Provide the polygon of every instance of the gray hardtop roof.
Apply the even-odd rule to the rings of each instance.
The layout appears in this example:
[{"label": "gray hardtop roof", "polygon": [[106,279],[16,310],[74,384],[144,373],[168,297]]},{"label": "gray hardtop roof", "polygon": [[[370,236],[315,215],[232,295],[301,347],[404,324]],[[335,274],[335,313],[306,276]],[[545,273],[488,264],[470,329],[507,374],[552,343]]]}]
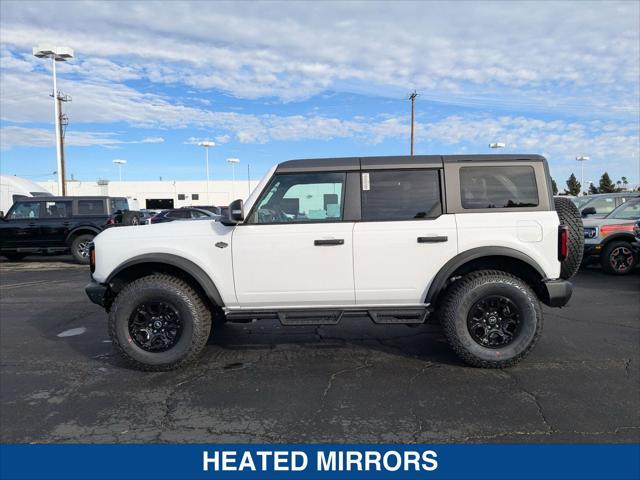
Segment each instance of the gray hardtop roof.
[{"label": "gray hardtop roof", "polygon": [[25,197],[15,201],[17,202],[30,201],[45,201],[49,202],[54,201],[69,201],[78,199],[81,200],[93,200],[116,199],[127,199],[126,197],[116,196],[35,196],[31,197]]},{"label": "gray hardtop roof", "polygon": [[399,168],[404,169],[427,168],[434,168],[443,167],[444,163],[476,162],[494,162],[498,161],[513,162],[519,161],[526,162],[545,162],[545,158],[539,155],[525,154],[481,154],[479,155],[443,155],[387,156],[331,158],[301,159],[285,161],[277,166],[276,173],[324,172],[335,171],[350,171]]}]

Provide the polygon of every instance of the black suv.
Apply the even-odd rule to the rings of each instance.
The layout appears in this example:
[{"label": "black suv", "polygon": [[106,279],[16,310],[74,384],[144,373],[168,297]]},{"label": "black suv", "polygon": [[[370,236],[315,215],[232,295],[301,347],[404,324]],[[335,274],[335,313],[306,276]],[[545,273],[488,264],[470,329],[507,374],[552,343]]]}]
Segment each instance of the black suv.
[{"label": "black suv", "polygon": [[70,250],[75,260],[84,264],[89,264],[89,247],[94,237],[105,228],[117,225],[135,225],[139,223],[137,212],[130,211],[127,198],[118,197],[87,196],[89,197],[35,197],[20,199],[14,204],[0,222],[0,253],[10,260],[20,260],[28,254],[62,252]]}]

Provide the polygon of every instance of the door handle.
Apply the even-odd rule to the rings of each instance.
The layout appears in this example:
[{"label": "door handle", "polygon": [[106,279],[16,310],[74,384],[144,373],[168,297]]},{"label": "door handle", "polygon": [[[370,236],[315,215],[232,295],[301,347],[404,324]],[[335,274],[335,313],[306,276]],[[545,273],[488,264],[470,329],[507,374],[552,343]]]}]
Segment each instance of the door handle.
[{"label": "door handle", "polygon": [[314,245],[317,246],[326,246],[339,245],[343,245],[344,243],[344,239],[317,239],[319,240],[314,240]]},{"label": "door handle", "polygon": [[447,236],[428,236],[426,237],[418,237],[417,240],[418,243],[437,243],[449,241]]}]

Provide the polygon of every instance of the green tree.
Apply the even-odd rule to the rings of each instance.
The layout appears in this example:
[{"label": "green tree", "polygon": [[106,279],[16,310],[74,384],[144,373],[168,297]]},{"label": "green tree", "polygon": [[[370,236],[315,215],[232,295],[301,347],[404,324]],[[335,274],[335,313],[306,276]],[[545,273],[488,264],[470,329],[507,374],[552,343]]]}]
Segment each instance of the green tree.
[{"label": "green tree", "polygon": [[573,173],[572,173],[566,182],[567,186],[567,190],[568,194],[575,196],[576,196],[580,193],[581,189],[581,184],[577,180],[577,179]]},{"label": "green tree", "polygon": [[623,186],[624,190],[626,190],[628,185],[628,179],[624,176],[622,176],[621,179]]},{"label": "green tree", "polygon": [[595,194],[599,193],[598,190],[598,188],[594,185],[596,184],[590,183],[588,191],[589,194]]},{"label": "green tree", "polygon": [[607,172],[604,172],[604,173],[600,179],[599,184],[599,192],[602,193],[611,193],[615,191],[615,185],[612,181]]},{"label": "green tree", "polygon": [[554,179],[552,179],[552,188],[553,194],[554,196],[558,194],[558,190],[557,185]]}]

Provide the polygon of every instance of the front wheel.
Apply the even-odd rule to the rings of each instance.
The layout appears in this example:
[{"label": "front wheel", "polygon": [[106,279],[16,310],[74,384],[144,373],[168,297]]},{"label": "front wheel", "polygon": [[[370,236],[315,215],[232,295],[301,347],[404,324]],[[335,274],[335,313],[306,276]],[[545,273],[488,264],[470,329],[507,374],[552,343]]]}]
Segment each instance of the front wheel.
[{"label": "front wheel", "polygon": [[95,235],[91,234],[82,234],[75,237],[71,243],[71,253],[74,259],[77,263],[84,264],[89,264],[90,259],[89,257],[90,247]]},{"label": "front wheel", "polygon": [[633,271],[638,261],[638,257],[634,252],[630,244],[624,241],[613,241],[606,245],[601,254],[601,264],[605,272],[615,275],[625,275]]},{"label": "front wheel", "polygon": [[206,344],[211,328],[211,314],[200,295],[186,282],[178,278],[164,274],[155,274],[133,281],[120,291],[114,301],[109,316],[109,332],[115,347],[128,363],[138,369],[148,371],[166,371],[178,368],[195,360]]},{"label": "front wheel", "polygon": [[446,337],[456,354],[467,363],[473,366],[485,368],[504,368],[514,365],[524,358],[534,347],[542,330],[543,319],[539,301],[530,287],[522,280],[505,272],[485,270],[471,273],[454,283],[446,292],[442,301],[440,317]]}]

